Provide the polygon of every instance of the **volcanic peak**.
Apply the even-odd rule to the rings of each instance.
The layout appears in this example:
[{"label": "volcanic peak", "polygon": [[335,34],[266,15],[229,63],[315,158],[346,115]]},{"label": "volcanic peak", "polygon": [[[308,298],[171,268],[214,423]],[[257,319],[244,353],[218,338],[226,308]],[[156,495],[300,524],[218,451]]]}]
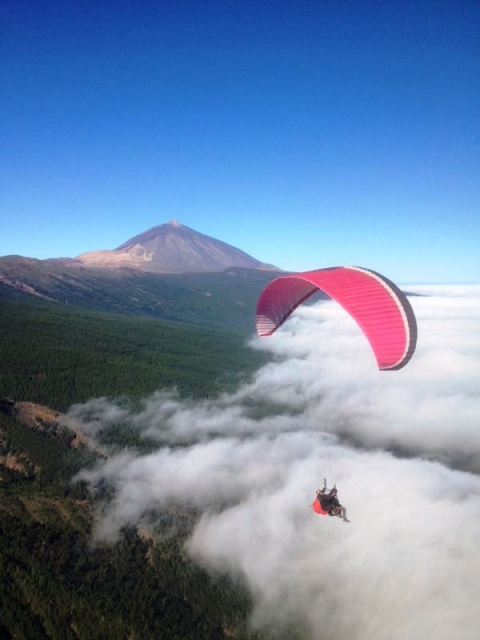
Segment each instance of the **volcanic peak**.
[{"label": "volcanic peak", "polygon": [[263,263],[242,251],[224,242],[198,232],[173,219],[167,223],[155,226],[128,240],[112,251],[96,251],[82,254],[77,258],[84,266],[108,268],[112,269],[126,267],[160,273],[209,272],[221,271],[230,267],[239,267],[255,269],[277,270],[277,268]]}]

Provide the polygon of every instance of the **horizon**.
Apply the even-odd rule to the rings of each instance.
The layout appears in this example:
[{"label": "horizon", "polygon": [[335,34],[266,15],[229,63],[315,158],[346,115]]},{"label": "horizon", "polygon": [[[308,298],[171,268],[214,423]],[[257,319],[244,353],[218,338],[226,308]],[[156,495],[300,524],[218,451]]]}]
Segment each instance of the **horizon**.
[{"label": "horizon", "polygon": [[[480,281],[425,281],[421,280],[415,281],[403,281],[399,280],[397,284],[404,286],[433,286],[437,285],[466,286],[473,286],[480,285]],[[176,219],[172,219],[167,222],[158,224],[135,235],[140,235],[140,233],[146,233],[158,227],[163,226],[170,225],[178,227],[185,227],[196,232],[201,233],[187,225],[185,225]],[[51,260],[74,259],[79,256],[70,257],[66,256],[51,256],[48,258],[37,258],[29,256],[23,256],[19,254],[8,254],[0,257],[1,258],[17,257],[38,260]],[[328,265],[331,266],[360,266],[365,268],[369,268],[365,265]],[[294,271],[279,267],[281,272],[288,272],[295,273]],[[327,268],[325,264],[317,269]],[[114,251],[118,248],[113,248],[108,250]],[[217,240],[221,240],[220,238],[216,238]],[[236,247],[240,249],[242,247]],[[129,240],[128,238],[125,242]]]},{"label": "horizon", "polygon": [[478,106],[480,7],[474,3],[401,3],[389,1],[376,6],[303,0],[295,6],[276,0],[257,6],[247,3],[147,2],[140,8],[121,2],[111,6],[44,3],[40,8],[24,1],[2,3],[1,73],[5,96],[0,111],[5,124],[0,155],[1,254],[36,258],[73,257],[92,250],[113,249],[135,235],[174,218],[186,226],[238,248],[257,259],[290,271],[305,271],[337,264],[365,264],[401,283],[479,283],[480,191],[478,183]]}]

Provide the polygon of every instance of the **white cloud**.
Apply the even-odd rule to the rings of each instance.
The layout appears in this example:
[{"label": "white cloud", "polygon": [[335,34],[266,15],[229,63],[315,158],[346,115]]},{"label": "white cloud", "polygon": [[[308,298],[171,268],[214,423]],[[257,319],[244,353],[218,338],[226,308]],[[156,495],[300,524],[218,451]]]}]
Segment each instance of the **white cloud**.
[{"label": "white cloud", "polygon": [[[127,422],[161,443],[159,450],[146,456],[124,451],[82,476],[94,483],[105,479],[115,487],[115,497],[98,523],[98,536],[113,539],[124,524],[137,524],[147,512],[173,504],[196,507],[202,514],[187,545],[190,556],[210,570],[228,573],[244,580],[256,602],[252,623],[260,628],[271,621],[306,626],[306,636],[322,639],[429,640],[476,640],[480,633],[480,612],[478,608],[480,528],[480,287],[421,289],[436,295],[411,298],[419,324],[418,352],[406,368],[397,372],[377,372],[368,344],[351,320],[333,302],[299,309],[275,336],[254,341],[255,347],[270,350],[276,358],[236,392],[213,401],[183,403],[173,393],[161,392],[146,400],[136,415],[102,400],[73,408],[71,415],[94,435],[102,425]],[[313,514],[310,507],[316,488],[325,472],[339,485],[340,499],[347,506],[351,524]],[[255,403],[282,405],[279,415],[257,416]],[[409,456],[399,460],[388,449]]]}]

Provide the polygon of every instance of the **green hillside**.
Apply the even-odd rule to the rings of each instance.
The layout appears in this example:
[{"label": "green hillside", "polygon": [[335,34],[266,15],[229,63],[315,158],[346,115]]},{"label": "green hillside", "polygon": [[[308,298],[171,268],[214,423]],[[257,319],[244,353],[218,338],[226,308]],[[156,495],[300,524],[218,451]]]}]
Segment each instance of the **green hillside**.
[{"label": "green hillside", "polygon": [[[270,629],[255,633],[247,628],[252,603],[242,586],[225,577],[212,577],[188,559],[182,548],[199,514],[186,510],[166,510],[153,530],[125,529],[121,541],[114,545],[92,545],[92,528],[96,512],[109,489],[91,492],[86,485],[70,482],[77,471],[94,463],[99,454],[55,421],[56,412],[47,409],[66,410],[73,403],[100,396],[141,398],[162,387],[176,386],[183,395],[205,397],[236,386],[241,378],[250,376],[265,358],[245,346],[245,334],[144,318],[127,317],[46,303],[24,305],[17,302],[1,302],[0,306],[0,640],[70,639],[209,640],[233,638],[247,640],[298,638],[293,631]],[[26,418],[17,407],[28,406],[30,413]],[[121,442],[128,434],[116,434]],[[37,407],[32,401],[48,407]]]},{"label": "green hillside", "polygon": [[71,404],[102,396],[114,397],[118,396],[143,397],[165,387],[177,387],[181,394],[197,397],[205,397],[230,388],[258,367],[265,360],[263,355],[248,348],[244,334],[218,329],[209,329],[148,318],[136,318],[94,312],[51,304],[27,305],[10,302],[0,304],[0,396],[37,402],[59,410],[66,410]]},{"label": "green hillside", "polygon": [[131,269],[113,270],[88,269],[74,265],[66,266],[57,261],[44,261],[16,256],[0,257],[0,301],[18,300],[24,303],[54,302],[60,307],[73,306],[120,314],[149,316],[169,320],[222,328],[234,328],[248,333],[254,331],[254,311],[258,295],[271,279],[278,276],[278,272],[273,272],[232,267],[222,272],[209,273],[158,274],[140,272]]}]

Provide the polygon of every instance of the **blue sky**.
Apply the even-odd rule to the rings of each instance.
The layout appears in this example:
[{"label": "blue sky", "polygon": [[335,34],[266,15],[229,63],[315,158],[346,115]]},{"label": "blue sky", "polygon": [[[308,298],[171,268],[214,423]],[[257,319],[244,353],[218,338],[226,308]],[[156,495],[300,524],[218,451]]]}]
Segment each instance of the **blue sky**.
[{"label": "blue sky", "polygon": [[0,225],[0,255],[19,254],[35,257],[74,256],[87,250],[114,248],[133,235],[174,218],[192,228],[235,245],[262,260],[286,269],[303,270],[341,264],[357,264],[372,268],[400,282],[480,282],[479,80],[480,72],[480,6],[477,2],[323,0],[273,1],[211,0],[138,2],[2,1],[0,8]]}]

